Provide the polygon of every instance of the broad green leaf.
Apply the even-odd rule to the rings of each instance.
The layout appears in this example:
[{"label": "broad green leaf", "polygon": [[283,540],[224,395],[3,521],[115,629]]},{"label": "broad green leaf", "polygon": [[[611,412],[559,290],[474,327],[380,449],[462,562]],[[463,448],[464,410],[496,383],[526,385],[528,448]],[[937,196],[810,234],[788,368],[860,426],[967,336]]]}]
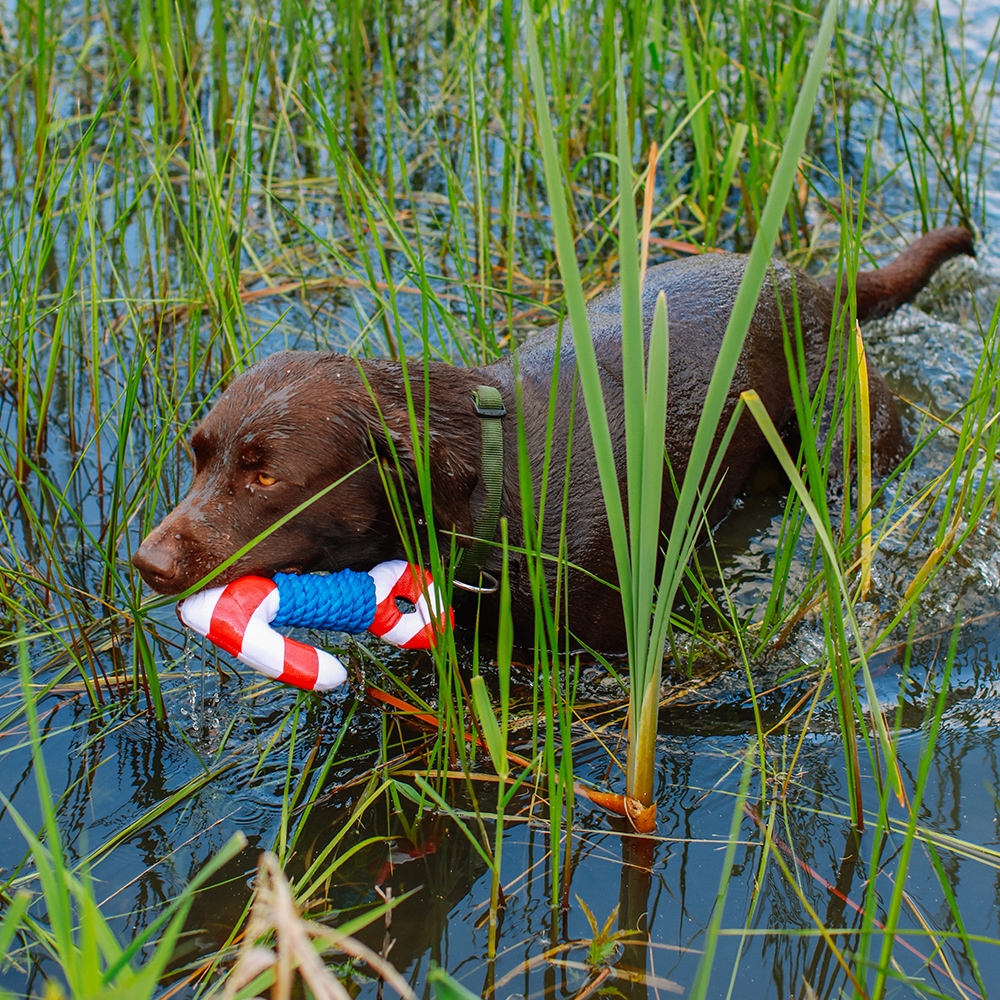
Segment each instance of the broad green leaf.
[{"label": "broad green leaf", "polygon": [[435,1000],[482,1000],[479,996],[448,975],[443,968],[433,965],[427,973],[427,981],[433,988]]},{"label": "broad green leaf", "polygon": [[473,703],[483,738],[486,743],[497,774],[504,778],[507,773],[506,750],[504,739],[492,707],[488,690],[481,675],[475,675],[471,681],[471,690]]}]

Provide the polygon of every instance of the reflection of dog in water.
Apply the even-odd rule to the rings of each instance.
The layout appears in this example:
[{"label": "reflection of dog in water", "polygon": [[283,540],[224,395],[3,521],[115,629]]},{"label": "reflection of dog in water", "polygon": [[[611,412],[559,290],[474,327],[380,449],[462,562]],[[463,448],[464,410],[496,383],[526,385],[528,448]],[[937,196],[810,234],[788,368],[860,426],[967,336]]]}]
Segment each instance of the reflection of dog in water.
[{"label": "reflection of dog in water", "polygon": [[417,845],[405,839],[400,839],[389,841],[390,847],[389,853],[375,876],[374,884],[381,887],[394,874],[397,867],[430,855],[437,852],[437,843],[433,840],[427,840],[422,845]]},{"label": "reflection of dog in water", "polygon": [[[414,839],[403,836],[382,841],[363,863],[364,871],[349,888],[360,894],[351,907],[381,902],[373,887],[384,892],[390,890],[392,898],[397,901],[392,911],[390,937],[396,940],[389,958],[397,969],[404,970],[428,954],[441,964],[442,945],[448,934],[448,923],[456,906],[468,899],[474,884],[488,869],[464,833],[443,817],[435,816],[419,824],[415,831],[409,831]],[[385,930],[383,922],[379,920],[362,929],[355,935],[376,952],[383,946]],[[338,895],[349,887],[334,891],[331,903],[339,905]]]}]

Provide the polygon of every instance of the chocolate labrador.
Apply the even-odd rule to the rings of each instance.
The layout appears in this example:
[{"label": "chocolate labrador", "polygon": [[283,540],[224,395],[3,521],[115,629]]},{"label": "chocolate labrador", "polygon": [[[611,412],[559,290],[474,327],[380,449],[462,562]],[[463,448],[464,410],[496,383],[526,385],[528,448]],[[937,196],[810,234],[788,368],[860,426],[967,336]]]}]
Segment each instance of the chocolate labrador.
[{"label": "chocolate labrador", "polygon": [[[382,560],[406,557],[396,515],[404,490],[420,523],[424,522],[403,367],[397,362],[318,352],[283,352],[263,360],[236,378],[197,428],[191,441],[196,468],[188,495],[146,538],[132,560],[149,586],[167,595],[188,589],[281,517],[342,479],[213,580],[215,586],[246,574],[271,575],[278,571],[366,570]],[[518,458],[518,405],[537,499],[544,464],[551,393],[555,392],[549,487],[541,540],[543,552],[557,553],[563,516],[562,485],[570,450],[565,555],[572,566],[563,595],[570,631],[579,643],[610,653],[625,647],[620,597],[604,581],[616,581],[616,571],[582,393],[574,393],[575,357],[568,328],[559,340],[555,329],[531,337],[515,354],[481,368],[461,369],[443,363],[409,364],[409,391],[428,450],[433,525],[447,554],[453,534],[459,551],[472,545],[485,507],[498,501],[514,548],[523,544]],[[736,254],[708,254],[651,267],[644,282],[643,305],[647,334],[657,294],[666,292],[671,341],[665,450],[678,484],[683,477],[707,387],[747,259]],[[782,327],[794,332],[796,299],[806,367],[814,390],[827,358],[834,302],[833,280],[820,282],[777,261],[761,293],[722,416],[724,428],[743,389],[756,389],[779,430],[791,431],[795,424]],[[943,260],[974,252],[970,232],[948,226],[921,237],[889,266],[857,276],[857,312],[860,320],[886,314],[916,295]],[[624,435],[619,292],[615,289],[595,298],[587,309],[613,438],[620,444]],[[710,516],[713,523],[725,515],[768,447],[752,419],[744,413],[729,446]],[[878,370],[869,362],[874,471],[885,475],[906,453],[908,447],[891,394]],[[482,386],[496,387],[508,414],[502,418],[502,483],[489,490],[483,465],[484,423],[497,418],[477,404],[475,393]],[[511,599],[516,633],[529,642],[535,604],[523,558],[511,560]],[[674,487],[665,475],[660,528],[669,533],[675,509]],[[495,573],[500,560],[495,550],[485,552],[487,570]],[[624,490],[624,456],[619,448],[617,469]]]}]

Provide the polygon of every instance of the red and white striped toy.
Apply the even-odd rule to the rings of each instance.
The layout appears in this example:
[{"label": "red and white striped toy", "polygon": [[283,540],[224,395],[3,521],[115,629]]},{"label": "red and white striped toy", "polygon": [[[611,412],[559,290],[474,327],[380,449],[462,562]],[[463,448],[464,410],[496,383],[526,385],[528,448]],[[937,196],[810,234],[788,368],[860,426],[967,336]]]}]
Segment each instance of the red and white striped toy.
[{"label": "red and white striped toy", "polygon": [[[181,601],[177,609],[180,621],[266,677],[306,690],[327,691],[342,684],[348,676],[339,658],[319,648],[285,637],[271,627],[283,604],[281,581],[289,578],[279,575],[277,581],[257,576],[244,576],[223,587],[210,588]],[[318,616],[312,603],[300,620],[286,607],[280,623],[352,631],[368,631],[397,646],[410,649],[432,648],[436,630],[443,627],[445,619],[454,622],[451,607],[444,608],[429,572],[399,559],[379,564],[366,574],[353,574],[349,585],[371,578],[365,589],[375,591],[361,596],[371,602],[359,620],[357,607],[347,621]],[[295,577],[295,594],[287,584],[283,601],[288,602],[301,595],[304,583],[312,584],[311,591],[335,582],[336,574],[324,577]],[[400,602],[413,610],[400,610]]]}]

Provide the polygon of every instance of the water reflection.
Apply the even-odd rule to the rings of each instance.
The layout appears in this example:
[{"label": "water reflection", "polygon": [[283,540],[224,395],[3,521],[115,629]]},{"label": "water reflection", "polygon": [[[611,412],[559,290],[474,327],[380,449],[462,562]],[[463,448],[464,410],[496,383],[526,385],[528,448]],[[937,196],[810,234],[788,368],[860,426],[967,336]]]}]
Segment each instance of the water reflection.
[{"label": "water reflection", "polygon": [[[710,919],[743,756],[752,741],[753,722],[741,704],[718,702],[711,727],[706,725],[710,692],[701,691],[702,705],[673,707],[661,720],[656,794],[659,824],[656,838],[625,837],[617,819],[580,807],[570,843],[568,910],[552,912],[547,823],[512,810],[508,821],[503,878],[507,894],[497,962],[488,966],[483,901],[488,898],[489,872],[464,835],[447,817],[431,815],[416,826],[383,799],[353,822],[339,854],[361,845],[314,897],[315,909],[338,921],[377,904],[376,884],[403,898],[392,917],[393,961],[418,985],[432,960],[454,971],[475,991],[503,979],[505,993],[569,997],[589,982],[583,943],[594,936],[575,898],[580,896],[602,924],[618,905],[617,929],[642,932],[614,957],[613,987],[631,998],[646,994],[648,985],[625,976],[627,969],[646,969],[651,982],[690,987]],[[206,746],[196,755],[189,736],[133,716],[95,736],[92,713],[77,696],[55,693],[42,704],[52,755],[51,777],[68,821],[78,824],[77,856],[92,850],[199,775],[226,765],[230,768],[124,840],[94,871],[121,917],[121,934],[132,935],[162,907],[238,827],[251,834],[250,844],[215,887],[199,894],[179,962],[194,962],[224,942],[247,903],[256,854],[276,837],[287,759],[287,735],[278,735],[276,751],[261,764],[260,747],[275,736],[291,701],[282,691],[241,692],[233,683],[217,688],[208,684],[209,709],[235,721],[217,759]],[[763,996],[803,996],[803,981],[820,997],[835,997],[850,981],[802,908],[804,897],[846,953],[857,951],[869,879],[875,879],[875,917],[881,921],[894,876],[900,826],[879,843],[848,825],[841,752],[835,738],[808,735],[784,799],[768,803],[778,814],[771,834],[798,886],[795,890],[771,860],[758,884],[768,814],[743,816],[711,995],[725,986]],[[908,873],[904,927],[955,927],[936,867],[954,894],[969,933],[996,936],[1000,905],[1000,851],[976,853],[947,838],[998,848],[998,818],[991,790],[1000,787],[997,765],[996,619],[966,628],[943,718],[944,731],[919,817],[934,845],[915,852]],[[379,758],[381,726],[375,709],[361,705],[341,752],[355,764],[328,778],[329,790],[308,817],[287,868],[294,879],[352,817],[362,790],[343,781]],[[935,695],[942,643],[930,640],[916,647],[903,706],[899,752],[907,788],[914,788],[924,719]],[[31,822],[39,821],[26,750],[7,746],[4,791]],[[335,736],[344,706],[331,698],[303,715],[296,759],[302,764],[316,739]],[[576,760],[579,776],[599,783],[607,773],[608,755],[598,744],[583,744]],[[975,985],[969,959],[956,939],[942,944],[954,974]],[[986,982],[1000,971],[994,948],[979,947],[976,956]],[[21,840],[7,814],[0,818],[0,836],[10,858]],[[922,959],[897,946],[895,957],[911,975],[923,969]],[[385,928],[377,922],[359,935],[372,947],[381,948]],[[476,796],[485,815],[494,808],[495,787],[485,783]],[[458,781],[447,790],[455,809],[471,807]],[[182,682],[168,692],[175,708],[187,702],[190,687]],[[947,979],[932,967],[923,971],[949,996]],[[24,989],[21,975],[8,968],[0,982]],[[774,756],[789,752],[777,733],[768,749]],[[931,949],[922,936],[911,944],[926,957]],[[362,996],[374,996],[375,984],[358,980]],[[538,962],[538,955],[562,947],[552,961]],[[868,783],[865,801],[875,804],[874,787]],[[749,923],[749,936],[731,933]]]}]

